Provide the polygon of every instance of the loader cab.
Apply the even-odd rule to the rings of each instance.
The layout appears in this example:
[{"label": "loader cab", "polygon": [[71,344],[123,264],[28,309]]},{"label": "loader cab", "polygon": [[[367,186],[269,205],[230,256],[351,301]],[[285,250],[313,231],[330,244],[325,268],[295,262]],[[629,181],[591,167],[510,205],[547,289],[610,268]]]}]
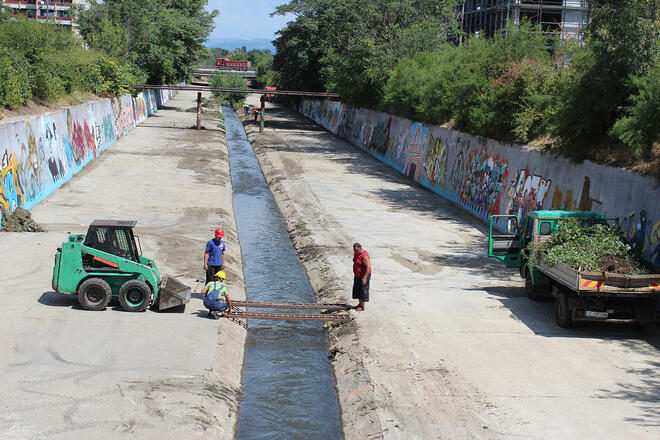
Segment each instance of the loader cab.
[{"label": "loader cab", "polygon": [[[90,225],[83,244],[84,246],[124,258],[131,261],[140,262],[139,258],[140,254],[133,231],[136,221],[118,220],[94,220]],[[88,265],[95,266],[94,262],[90,261]]]}]

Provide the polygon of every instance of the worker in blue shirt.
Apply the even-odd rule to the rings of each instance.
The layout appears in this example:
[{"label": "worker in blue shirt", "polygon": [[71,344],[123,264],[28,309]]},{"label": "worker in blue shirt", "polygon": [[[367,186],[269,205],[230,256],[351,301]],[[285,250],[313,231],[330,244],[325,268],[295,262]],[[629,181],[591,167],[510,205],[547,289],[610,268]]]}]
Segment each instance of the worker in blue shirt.
[{"label": "worker in blue shirt", "polygon": [[212,282],[214,279],[214,274],[224,269],[224,253],[226,249],[225,242],[223,241],[224,231],[220,228],[215,229],[215,237],[207,242],[204,255],[204,269],[206,272],[206,283]]}]

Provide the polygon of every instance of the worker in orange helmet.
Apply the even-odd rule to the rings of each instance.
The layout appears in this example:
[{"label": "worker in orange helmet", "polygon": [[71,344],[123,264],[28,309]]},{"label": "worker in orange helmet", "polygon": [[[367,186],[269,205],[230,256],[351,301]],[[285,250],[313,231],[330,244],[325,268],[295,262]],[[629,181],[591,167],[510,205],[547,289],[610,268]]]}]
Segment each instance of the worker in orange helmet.
[{"label": "worker in orange helmet", "polygon": [[206,272],[206,283],[212,282],[214,279],[214,274],[224,269],[224,255],[226,248],[224,240],[224,230],[218,227],[215,231],[215,237],[207,242],[204,254],[204,269]]}]

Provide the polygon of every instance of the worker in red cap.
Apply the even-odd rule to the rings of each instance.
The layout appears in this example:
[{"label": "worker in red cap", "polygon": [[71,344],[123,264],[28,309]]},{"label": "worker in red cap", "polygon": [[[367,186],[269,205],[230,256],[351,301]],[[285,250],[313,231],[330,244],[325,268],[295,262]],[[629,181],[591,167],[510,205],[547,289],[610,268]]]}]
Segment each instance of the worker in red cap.
[{"label": "worker in red cap", "polygon": [[207,242],[204,257],[204,269],[206,272],[206,283],[214,281],[214,274],[224,269],[224,253],[226,249],[225,242],[223,241],[224,231],[220,228],[215,229],[215,237]]}]

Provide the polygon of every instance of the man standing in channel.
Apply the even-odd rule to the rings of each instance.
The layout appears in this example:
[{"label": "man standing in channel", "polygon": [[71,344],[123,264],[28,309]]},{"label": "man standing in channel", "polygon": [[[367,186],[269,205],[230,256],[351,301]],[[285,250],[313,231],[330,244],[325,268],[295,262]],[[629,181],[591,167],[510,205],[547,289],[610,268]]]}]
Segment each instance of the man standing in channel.
[{"label": "man standing in channel", "polygon": [[362,247],[360,243],[354,243],[353,248],[354,253],[353,260],[354,283],[353,287],[352,298],[358,300],[359,302],[355,309],[357,311],[363,311],[365,308],[365,302],[369,302],[369,292],[371,273],[371,267],[370,258],[367,252]]},{"label": "man standing in channel", "polygon": [[204,257],[204,269],[206,272],[206,283],[214,281],[214,275],[219,271],[223,270],[225,266],[224,263],[224,253],[226,249],[225,242],[223,241],[224,231],[220,228],[215,229],[215,237],[207,242]]}]

